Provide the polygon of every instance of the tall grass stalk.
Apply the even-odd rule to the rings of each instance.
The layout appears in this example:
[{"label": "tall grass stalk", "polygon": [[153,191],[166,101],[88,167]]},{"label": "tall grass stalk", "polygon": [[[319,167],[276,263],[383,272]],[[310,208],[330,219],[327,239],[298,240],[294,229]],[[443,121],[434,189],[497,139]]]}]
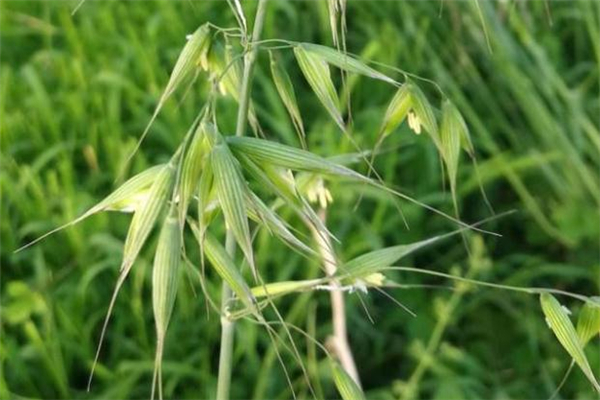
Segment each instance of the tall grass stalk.
[{"label": "tall grass stalk", "polygon": [[[217,387],[217,400],[228,399],[231,380],[232,360],[233,347],[234,343],[235,323],[226,316],[228,303],[232,300],[233,294],[225,280],[222,285],[221,308],[221,344],[219,360],[218,382]],[[236,127],[236,136],[244,136],[249,110],[252,75],[256,58],[256,49],[252,48],[246,54],[244,61],[244,67],[240,91],[240,97]],[[262,32],[266,10],[266,6],[267,0],[259,0],[254,23],[252,35],[246,42],[246,46],[249,46],[249,42],[259,40]],[[226,248],[229,254],[233,257],[235,253],[235,241],[232,230],[228,229],[226,236]]]}]

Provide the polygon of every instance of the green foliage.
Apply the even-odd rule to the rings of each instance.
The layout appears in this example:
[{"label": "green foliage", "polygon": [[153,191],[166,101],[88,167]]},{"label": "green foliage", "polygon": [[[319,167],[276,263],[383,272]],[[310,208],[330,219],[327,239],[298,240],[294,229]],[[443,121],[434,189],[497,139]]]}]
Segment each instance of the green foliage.
[{"label": "green foliage", "polygon": [[[551,28],[542,2],[522,4],[479,2],[492,49],[489,53],[477,8],[470,2],[444,2],[440,18],[438,2],[329,2],[348,14],[347,49],[357,56],[346,57],[328,47],[301,46],[318,57],[322,73],[305,81],[290,48],[277,50],[293,88],[272,81],[267,51],[259,53],[250,121],[259,121],[269,139],[296,148],[296,130],[306,133],[306,148],[324,157],[309,157],[255,138],[229,138],[218,146],[229,146],[234,159],[224,167],[241,194],[233,197],[215,178],[224,168],[203,165],[198,187],[192,187],[201,166],[193,156],[181,171],[170,170],[169,187],[179,182],[180,205],[199,218],[198,231],[211,227],[203,242],[209,259],[224,254],[215,238],[225,228],[218,201],[225,196],[230,221],[238,225],[240,242],[252,241],[250,258],[276,294],[288,293],[276,302],[284,320],[323,340],[330,331],[327,296],[323,292],[303,293],[305,287],[328,286],[301,222],[305,218],[322,232],[341,241],[335,248],[341,260],[358,260],[383,248],[392,252],[388,265],[396,263],[399,243],[415,243],[456,227],[413,204],[401,204],[411,230],[407,230],[389,195],[363,183],[333,180],[326,185],[335,203],[327,209],[329,232],[309,206],[302,184],[316,181],[315,170],[334,174],[362,169],[360,155],[351,165],[324,158],[357,150],[335,127],[346,129],[364,150],[386,134],[374,162],[384,181],[410,190],[411,196],[452,214],[452,198],[443,188],[442,161],[464,221],[477,221],[489,215],[477,191],[480,180],[498,210],[517,209],[521,212],[489,226],[504,238],[472,236],[469,262],[460,240],[450,240],[402,259],[402,264],[468,278],[511,285],[557,287],[585,294],[598,294],[597,210],[600,203],[598,103],[599,9],[595,2],[550,3]],[[84,389],[119,266],[131,216],[100,212],[93,205],[120,186],[122,176],[150,177],[171,160],[202,105],[213,100],[221,132],[233,132],[241,64],[235,63],[219,84],[228,97],[206,97],[238,49],[210,32],[210,41],[190,50],[190,62],[178,64],[181,49],[196,42],[207,20],[222,26],[236,26],[226,2],[86,2],[74,17],[71,2],[1,2],[3,55],[0,72],[1,188],[2,334],[0,340],[0,397],[89,398],[141,398],[149,396],[155,357],[155,335],[150,291],[156,238],[163,242],[156,226],[167,208],[138,210],[137,201],[151,186],[165,204],[172,200],[146,180],[132,202],[102,208],[135,211],[137,231],[128,241],[127,268],[135,262],[117,300],[90,394]],[[417,313],[414,319],[372,289],[366,294],[347,294],[350,336],[366,397],[483,398],[548,398],[558,384],[570,359],[545,324],[535,296],[476,289],[471,284],[391,270],[384,272],[400,289],[385,289]],[[215,351],[219,344],[219,327],[214,312],[206,319],[203,294],[196,293],[198,272],[186,267],[179,285],[162,364],[163,396],[171,398],[213,398],[216,380]],[[264,327],[241,320],[234,359],[233,398],[291,398],[291,393]],[[327,4],[271,2],[263,37],[329,43],[331,35]],[[236,288],[248,307],[269,288],[253,282],[248,270],[225,276],[222,272],[244,263],[221,257],[221,269],[206,269],[203,290],[216,299],[222,277],[244,285]],[[328,398],[337,395],[329,361],[303,335],[293,333],[316,388]],[[479,173],[465,162],[456,167],[456,126],[444,124],[444,98],[450,98],[470,132],[468,144],[461,136],[463,149],[480,160]],[[386,123],[386,109],[396,90],[384,77],[418,88],[409,93],[419,101],[412,117],[404,107]],[[582,374],[573,374],[559,393],[566,398],[590,398],[594,390]],[[12,251],[47,231],[83,215],[89,218],[20,253]],[[162,108],[125,176],[120,174],[158,105]],[[592,371],[599,369],[598,342],[594,337],[584,349]],[[371,58],[435,81],[445,91],[412,75],[364,63]],[[300,365],[283,342],[280,346],[292,377],[301,377]],[[430,138],[412,135],[402,120],[417,116]],[[199,260],[197,242],[184,234],[182,246],[194,261]],[[298,398],[311,397],[305,380],[293,381]],[[363,315],[362,300],[376,321],[374,328]],[[254,2],[242,2],[247,15],[253,15]],[[192,137],[188,149],[205,152]],[[240,162],[243,177],[229,174]],[[168,71],[179,64],[183,66],[175,78]],[[287,168],[304,170],[290,178]],[[245,229],[240,213],[252,220]],[[188,66],[198,65],[197,77]],[[339,80],[339,68],[348,74]]]}]

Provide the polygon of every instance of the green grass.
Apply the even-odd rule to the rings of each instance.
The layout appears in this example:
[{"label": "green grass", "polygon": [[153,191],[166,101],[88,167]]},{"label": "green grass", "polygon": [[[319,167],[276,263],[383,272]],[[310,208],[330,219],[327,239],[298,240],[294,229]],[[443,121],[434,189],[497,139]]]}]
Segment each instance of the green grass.
[{"label": "green grass", "polygon": [[[114,213],[97,215],[23,252],[12,254],[16,248],[46,231],[76,217],[112,190],[119,171],[153,112],[185,36],[207,20],[228,27],[236,23],[225,2],[86,2],[74,17],[69,14],[77,2],[1,1],[0,120],[2,311],[0,398],[145,398],[149,393],[155,356],[150,286],[153,246],[143,252],[117,303],[90,394],[84,390],[118,268],[130,217]],[[405,259],[406,264],[510,285],[551,287],[596,296],[600,290],[598,210],[600,206],[600,98],[600,8],[596,2],[549,2],[551,21],[547,16],[544,2],[508,3],[479,2],[490,39],[490,53],[475,2],[445,2],[439,17],[440,2],[348,2],[348,50],[436,81],[457,105],[471,128],[484,187],[497,213],[514,208],[520,212],[488,225],[503,238],[473,236],[474,251],[470,262],[459,238]],[[453,292],[443,289],[399,289],[389,292],[418,314],[414,319],[375,291],[364,297],[376,324],[371,326],[356,295],[347,296],[350,339],[367,397],[480,398],[549,398],[571,361],[547,327],[536,296],[469,287]],[[220,330],[216,314],[207,319],[204,300],[183,271],[165,350],[163,370],[165,396],[172,398],[214,398]],[[453,225],[413,205],[402,205],[411,229],[407,230],[390,199],[367,189],[359,210],[350,213],[359,196],[359,186],[347,183],[330,186],[335,202],[328,215],[331,229],[345,246],[336,248],[343,260],[385,246],[416,241],[451,230]],[[444,188],[437,153],[425,135],[416,136],[404,125],[389,137],[375,165],[385,178],[417,198],[452,213],[449,187]],[[290,392],[264,329],[241,321],[237,329],[231,397],[289,398]],[[203,102],[209,84],[199,83],[183,99],[180,91],[167,103],[135,159],[129,174],[170,158]],[[267,15],[263,37],[331,44],[326,5],[315,2],[272,2]],[[353,151],[311,92],[288,51],[282,61],[292,79],[305,124],[309,148],[324,156]],[[362,77],[353,81],[352,101],[353,133],[363,148],[372,147],[393,89]],[[298,146],[297,135],[270,79],[268,53],[260,52],[253,93],[259,119],[268,136]],[[256,262],[267,281],[315,278],[320,270],[262,232],[255,243]],[[331,331],[327,292],[285,297],[277,303],[285,318],[324,340]],[[489,216],[474,171],[464,157],[457,181],[462,219],[473,222]],[[310,371],[319,377],[324,397],[336,396],[328,363],[297,337]],[[590,398],[594,392],[581,372],[575,370],[561,393],[564,398]],[[235,130],[236,103],[225,100],[218,104],[223,129]],[[448,285],[441,280],[397,272],[393,277],[403,283]],[[594,371],[600,364],[597,337],[586,350]],[[208,290],[217,299],[220,287],[218,276],[209,273]],[[299,395],[308,396],[306,384],[296,381]],[[299,368],[289,361],[292,377],[301,377]],[[563,299],[576,315],[580,304]],[[428,95],[435,99],[435,87],[423,84]],[[255,3],[249,2],[247,14],[252,16]]]}]

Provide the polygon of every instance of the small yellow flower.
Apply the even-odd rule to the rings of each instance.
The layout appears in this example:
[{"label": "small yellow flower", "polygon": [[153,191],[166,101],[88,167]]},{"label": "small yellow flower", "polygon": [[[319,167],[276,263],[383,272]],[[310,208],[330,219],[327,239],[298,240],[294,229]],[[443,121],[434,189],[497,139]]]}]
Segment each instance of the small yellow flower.
[{"label": "small yellow flower", "polygon": [[333,202],[332,196],[329,190],[325,187],[323,179],[320,177],[318,177],[307,190],[307,194],[308,198],[311,203],[315,203],[318,201],[322,208],[327,208],[328,204]]},{"label": "small yellow flower", "polygon": [[421,133],[421,122],[418,116],[411,110],[408,114],[408,124],[411,129],[418,135]]}]

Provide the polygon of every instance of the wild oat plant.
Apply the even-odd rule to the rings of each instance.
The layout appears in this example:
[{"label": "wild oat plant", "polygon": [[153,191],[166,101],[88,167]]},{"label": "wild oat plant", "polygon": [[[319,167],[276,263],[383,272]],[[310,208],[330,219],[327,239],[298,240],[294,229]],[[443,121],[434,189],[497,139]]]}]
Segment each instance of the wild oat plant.
[{"label": "wild oat plant", "polygon": [[[156,355],[151,396],[162,398],[161,369],[164,343],[177,292],[180,267],[195,271],[207,302],[220,316],[222,329],[217,394],[218,399],[228,399],[231,376],[234,323],[242,318],[261,325],[271,341],[295,398],[293,382],[281,355],[287,352],[297,363],[310,393],[318,398],[293,336],[310,340],[329,359],[334,383],[343,399],[364,399],[360,379],[346,336],[343,295],[354,292],[361,296],[401,286],[384,275],[391,270],[433,275],[460,282],[456,290],[468,284],[540,295],[541,307],[550,329],[575,363],[599,392],[600,388],[583,350],[588,341],[600,331],[600,300],[551,289],[499,285],[450,274],[399,266],[399,261],[408,254],[457,234],[462,235],[468,252],[467,232],[474,230],[496,235],[460,221],[456,198],[457,174],[462,150],[475,162],[475,149],[461,113],[436,83],[390,66],[377,64],[378,70],[345,50],[345,0],[328,0],[334,47],[276,39],[260,40],[267,0],[259,1],[251,34],[239,0],[229,2],[239,26],[225,29],[207,22],[188,36],[153,115],[135,150],[139,147],[165,102],[175,93],[201,79],[210,79],[212,89],[170,162],[152,167],[130,178],[107,197],[78,218],[36,240],[81,221],[94,214],[107,210],[133,213],[123,252],[120,272],[108,310],[90,377],[101,353],[101,346],[117,296],[154,229],[159,231],[152,273],[152,303],[156,328]],[[332,242],[339,242],[326,225],[326,209],[333,200],[327,186],[330,181],[354,181],[399,200],[415,203],[455,223],[457,230],[415,243],[398,245],[369,252],[346,262],[336,256]],[[454,217],[416,200],[382,181],[372,164],[384,141],[405,121],[416,135],[426,134],[441,157],[454,205]],[[372,151],[362,151],[349,129],[331,70],[339,72],[343,86],[352,74],[383,82],[397,89],[381,121],[378,139]],[[283,62],[285,52],[291,52],[300,71],[322,106],[339,128],[340,133],[355,147],[357,153],[322,157],[307,149],[304,120],[297,103],[293,82]],[[256,58],[263,54],[268,56],[272,81],[298,135],[300,147],[286,146],[272,139],[261,128],[250,94]],[[253,241],[258,230],[263,229],[309,260],[318,260],[323,270],[322,278],[266,283],[254,258]],[[306,291],[330,291],[334,332],[326,344],[283,320],[275,304],[280,297]],[[219,130],[218,97],[230,96],[239,104],[235,134]],[[212,268],[222,280],[222,296],[219,305],[204,288],[205,266]],[[585,303],[575,328],[567,310],[552,294],[572,297]],[[189,256],[183,238],[191,233],[197,244],[199,260]],[[212,228],[220,217],[225,221],[226,235],[223,241]],[[291,210],[301,223],[295,225],[279,216],[282,209]],[[421,86],[430,84],[440,96],[429,100]],[[349,167],[362,162],[367,166],[365,175]],[[271,309],[275,320],[266,320],[264,310]],[[254,137],[244,135],[249,124]],[[235,256],[239,247],[241,260]]]}]

